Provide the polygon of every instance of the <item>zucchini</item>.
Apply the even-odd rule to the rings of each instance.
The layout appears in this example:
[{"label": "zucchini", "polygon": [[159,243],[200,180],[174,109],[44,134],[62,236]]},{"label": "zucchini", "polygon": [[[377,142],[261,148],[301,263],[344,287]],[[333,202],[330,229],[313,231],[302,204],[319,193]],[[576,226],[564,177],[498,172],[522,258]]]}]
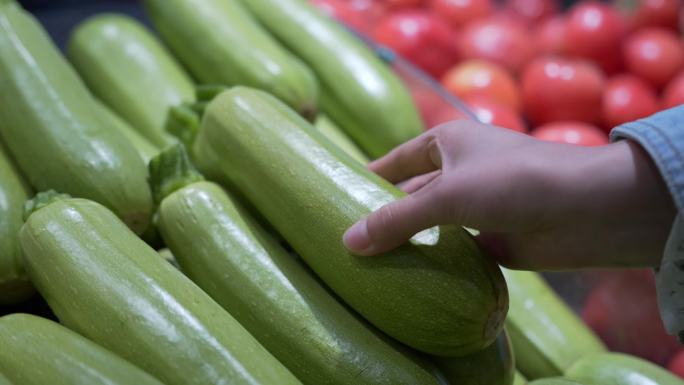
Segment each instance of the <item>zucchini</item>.
[{"label": "zucchini", "polygon": [[111,352],[83,337],[50,320],[27,314],[12,314],[0,318],[0,373],[4,373],[8,381],[24,385],[41,385],[45,384],[60,385],[97,385],[133,384],[140,385],[163,385],[157,379]]},{"label": "zucchini", "polygon": [[578,382],[574,380],[558,377],[553,378],[549,378],[539,379],[532,382],[528,385],[593,385],[593,383],[582,382]]},{"label": "zucchini", "polygon": [[548,285],[538,273],[503,269],[510,295],[510,308],[506,324],[515,353],[518,369],[527,377],[531,379],[559,376],[581,357],[593,353],[605,351],[605,347],[593,333]]},{"label": "zucchini", "polygon": [[90,18],[78,25],[72,34],[68,44],[67,55],[74,66],[94,94],[109,106],[156,146],[162,148],[176,141],[163,130],[169,108],[187,102],[194,102],[194,86],[192,81],[180,66],[155,37],[141,24],[128,16],[113,14],[102,14]]},{"label": "zucchini", "polygon": [[328,139],[339,147],[349,155],[363,164],[367,164],[371,161],[356,144],[348,137],[346,133],[339,128],[329,117],[321,114],[317,118],[314,123],[315,127]]},{"label": "zucchini", "polygon": [[108,209],[93,201],[54,196],[43,193],[27,206],[27,220],[19,234],[29,277],[62,323],[71,329],[127,359],[168,384],[188,385],[195,384],[301,384],[234,319],[206,294],[137,237]]},{"label": "zucchini", "polygon": [[147,181],[147,170],[139,155],[122,134],[110,128],[99,114],[93,97],[35,19],[13,2],[0,3],[0,107],[0,134],[24,175],[36,190],[57,189],[73,195],[98,201],[111,209],[135,231],[141,234],[148,226],[153,205]]},{"label": "zucchini", "polygon": [[566,371],[565,376],[580,381],[585,381],[589,384],[604,385],[683,385],[684,381],[666,370],[654,364],[636,357],[617,353],[595,353],[581,358]]},{"label": "zucchini", "polygon": [[100,116],[107,121],[107,126],[122,133],[131,145],[135,148],[145,164],[148,164],[150,160],[160,152],[160,150],[138,132],[108,107],[98,100],[96,100],[97,110]]},{"label": "zucchini", "polygon": [[182,147],[169,148],[151,162],[150,171],[154,191],[159,191],[159,229],[167,245],[175,255],[182,271],[219,303],[305,384],[406,385],[430,384],[438,385],[437,379],[419,362],[404,355],[385,342],[346,309],[313,278],[303,265],[292,257],[246,214],[222,188],[211,182],[197,181],[199,176],[187,159]]},{"label": "zucchini", "polygon": [[504,330],[493,344],[483,350],[464,357],[434,357],[435,362],[450,384],[459,385],[514,385],[515,366],[513,354],[507,334]]},{"label": "zucchini", "polygon": [[241,0],[267,28],[293,52],[305,61],[315,72],[321,84],[321,100],[323,111],[345,130],[366,153],[373,157],[379,157],[398,145],[422,133],[423,127],[421,118],[405,85],[379,57],[360,40],[339,24],[321,13],[305,0]]},{"label": "zucchini", "polygon": [[520,372],[516,370],[514,377],[513,385],[527,385],[528,383],[526,379]]},{"label": "zucchini", "polygon": [[262,89],[274,95],[308,118],[312,118],[316,115],[318,100],[318,86],[315,76],[305,64],[280,45],[274,38],[269,35],[237,0],[144,0],[143,3],[152,22],[170,48],[200,82],[229,85],[245,85]]},{"label": "zucchini", "polygon": [[427,353],[445,356],[466,355],[491,344],[501,330],[507,307],[507,291],[500,270],[493,260],[480,252],[472,238],[461,227],[451,226],[436,227],[422,232],[397,250],[371,258],[354,257],[342,244],[342,235],[347,228],[373,210],[400,197],[404,194],[348,156],[279,100],[264,92],[244,87],[235,87],[217,96],[208,106],[192,148],[194,160],[204,174],[235,188],[251,202],[330,288],[376,327],[407,345]]},{"label": "zucchini", "polygon": [[167,248],[164,248],[158,251],[159,256],[161,257],[167,262],[176,268],[180,268],[180,267],[177,261],[171,251]]},{"label": "zucchini", "polygon": [[0,374],[0,385],[12,385],[8,378],[1,373]]},{"label": "zucchini", "polygon": [[21,302],[29,298],[34,292],[23,267],[18,239],[19,231],[23,222],[22,217],[22,210],[23,204],[31,194],[30,189],[19,174],[5,150],[0,143],[0,305],[6,305]]}]

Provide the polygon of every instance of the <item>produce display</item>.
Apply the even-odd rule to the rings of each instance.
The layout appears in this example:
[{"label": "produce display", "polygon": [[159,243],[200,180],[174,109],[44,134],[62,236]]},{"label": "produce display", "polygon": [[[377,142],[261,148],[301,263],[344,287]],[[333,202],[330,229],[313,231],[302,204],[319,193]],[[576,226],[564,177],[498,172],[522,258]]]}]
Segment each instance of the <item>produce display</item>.
[{"label": "produce display", "polygon": [[[638,333],[660,327],[651,272],[639,271],[600,276],[578,315],[538,273],[504,269],[478,247],[475,233],[454,225],[437,226],[418,233],[400,248],[371,258],[352,255],[341,242],[344,231],[366,215],[406,194],[365,167],[369,162],[433,126],[455,119],[476,119],[548,140],[578,145],[606,145],[608,128],[684,102],[684,46],[678,31],[679,6],[675,0],[641,0],[617,4],[583,1],[564,10],[555,0],[141,0],[141,5],[155,30],[126,15],[106,13],[79,20],[62,54],[37,20],[14,0],[0,0],[0,384],[67,384],[546,385],[684,385],[684,350],[663,332],[648,340]],[[50,310],[10,311],[31,298],[42,298]],[[643,306],[630,314],[620,307],[628,299]],[[635,355],[610,353],[611,348]]]}]

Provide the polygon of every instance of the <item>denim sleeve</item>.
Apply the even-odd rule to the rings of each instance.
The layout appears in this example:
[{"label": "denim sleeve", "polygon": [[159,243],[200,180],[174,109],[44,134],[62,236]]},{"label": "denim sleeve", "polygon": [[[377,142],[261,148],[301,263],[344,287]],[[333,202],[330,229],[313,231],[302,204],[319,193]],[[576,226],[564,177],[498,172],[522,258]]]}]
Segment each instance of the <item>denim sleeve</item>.
[{"label": "denim sleeve", "polygon": [[659,170],[673,198],[679,213],[671,230],[669,238],[664,248],[664,253],[660,267],[656,269],[656,286],[661,317],[668,333],[678,335],[680,341],[684,342],[684,104],[646,118],[625,124],[615,128],[611,133],[611,140],[628,139],[636,141],[649,153]]}]

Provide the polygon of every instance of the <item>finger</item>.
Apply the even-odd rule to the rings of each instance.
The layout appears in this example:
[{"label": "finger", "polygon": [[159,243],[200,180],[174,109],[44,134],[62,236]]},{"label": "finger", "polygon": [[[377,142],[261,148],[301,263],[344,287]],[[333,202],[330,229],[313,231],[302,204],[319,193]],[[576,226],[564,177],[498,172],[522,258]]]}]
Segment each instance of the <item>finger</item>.
[{"label": "finger", "polygon": [[442,170],[435,170],[435,171],[425,174],[414,177],[408,180],[397,185],[397,187],[408,194],[411,194],[421,189],[425,186],[430,183],[434,180],[442,175]]},{"label": "finger", "polygon": [[387,204],[364,219],[358,222],[348,229],[343,238],[344,244],[348,249],[356,254],[366,256],[378,254],[396,248],[407,241],[418,232],[438,224],[444,211],[439,209],[438,200],[433,199],[433,194],[423,194],[418,197],[410,195],[400,200]]},{"label": "finger", "polygon": [[427,132],[395,148],[388,154],[370,163],[368,167],[377,174],[394,184],[404,181],[414,176],[424,174],[435,170],[441,167],[441,158],[436,136],[432,132]]}]

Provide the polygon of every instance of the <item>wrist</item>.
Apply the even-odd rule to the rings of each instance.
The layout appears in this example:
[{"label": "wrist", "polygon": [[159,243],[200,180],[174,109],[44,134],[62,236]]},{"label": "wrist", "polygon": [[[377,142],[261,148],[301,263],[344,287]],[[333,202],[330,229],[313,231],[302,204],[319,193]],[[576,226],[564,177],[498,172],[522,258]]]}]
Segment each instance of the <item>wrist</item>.
[{"label": "wrist", "polygon": [[569,171],[564,174],[564,185],[572,194],[571,201],[576,202],[570,215],[580,222],[589,220],[602,225],[614,233],[613,242],[626,241],[630,237],[635,237],[641,241],[642,246],[629,255],[619,256],[618,266],[658,266],[662,257],[664,247],[676,214],[674,202],[658,169],[646,151],[637,143],[630,140],[622,140],[605,146],[580,148]]}]

